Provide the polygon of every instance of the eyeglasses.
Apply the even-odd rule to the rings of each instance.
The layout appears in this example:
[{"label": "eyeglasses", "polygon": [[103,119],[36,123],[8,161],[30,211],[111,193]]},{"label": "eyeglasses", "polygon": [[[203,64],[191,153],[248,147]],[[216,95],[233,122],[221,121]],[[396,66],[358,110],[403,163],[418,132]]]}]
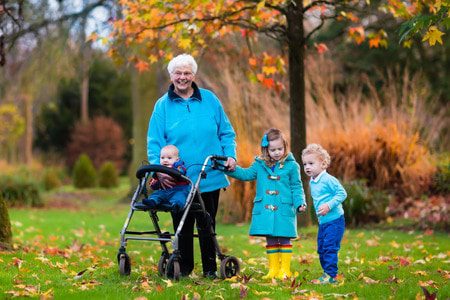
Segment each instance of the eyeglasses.
[{"label": "eyeglasses", "polygon": [[191,72],[185,71],[186,72],[177,71],[172,73],[175,77],[180,77],[184,75],[186,77],[192,77],[195,75]]}]

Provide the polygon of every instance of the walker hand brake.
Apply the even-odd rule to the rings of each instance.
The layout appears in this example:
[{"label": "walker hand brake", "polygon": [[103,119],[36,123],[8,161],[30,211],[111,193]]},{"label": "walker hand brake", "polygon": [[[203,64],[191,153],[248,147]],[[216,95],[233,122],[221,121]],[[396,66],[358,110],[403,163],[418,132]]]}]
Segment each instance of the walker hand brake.
[{"label": "walker hand brake", "polygon": [[212,165],[212,169],[223,171],[227,171],[228,169],[229,168],[222,163],[218,161],[227,161],[229,157],[217,155],[212,155],[211,157]]}]

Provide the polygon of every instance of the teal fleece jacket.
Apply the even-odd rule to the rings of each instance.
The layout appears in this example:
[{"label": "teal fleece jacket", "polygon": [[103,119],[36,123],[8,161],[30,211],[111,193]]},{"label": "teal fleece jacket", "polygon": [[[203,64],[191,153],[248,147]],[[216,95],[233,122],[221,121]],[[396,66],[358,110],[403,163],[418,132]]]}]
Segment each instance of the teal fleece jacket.
[{"label": "teal fleece jacket", "polygon": [[268,236],[293,238],[297,237],[297,217],[296,213],[299,206],[306,204],[305,197],[300,175],[300,166],[295,160],[293,155],[290,152],[283,162],[277,162],[273,170],[261,159],[257,157],[249,168],[242,168],[238,166],[234,172],[226,172],[227,175],[240,180],[249,181],[256,180],[256,194],[253,202],[252,219],[249,234],[257,236]]},{"label": "teal fleece jacket", "polygon": [[[147,136],[147,151],[148,159],[151,164],[159,164],[160,151],[163,146],[171,144],[176,146],[179,150],[179,154],[184,160],[187,170],[187,175],[193,182],[197,180],[201,167],[206,157],[213,154],[236,158],[235,132],[228,118],[218,97],[212,92],[206,89],[199,88],[193,83],[194,92],[190,99],[183,99],[175,93],[173,83],[167,92],[156,102],[150,121]],[[229,182],[223,172],[207,168],[207,177],[200,182],[200,192],[207,192],[227,187]]]}]

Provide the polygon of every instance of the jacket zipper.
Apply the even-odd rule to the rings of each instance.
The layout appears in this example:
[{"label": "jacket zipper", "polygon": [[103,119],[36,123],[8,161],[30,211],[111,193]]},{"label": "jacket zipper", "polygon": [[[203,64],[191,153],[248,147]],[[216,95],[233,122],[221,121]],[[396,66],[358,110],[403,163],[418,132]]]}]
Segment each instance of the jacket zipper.
[{"label": "jacket zipper", "polygon": [[188,103],[187,105],[187,109],[190,114],[190,108]]}]

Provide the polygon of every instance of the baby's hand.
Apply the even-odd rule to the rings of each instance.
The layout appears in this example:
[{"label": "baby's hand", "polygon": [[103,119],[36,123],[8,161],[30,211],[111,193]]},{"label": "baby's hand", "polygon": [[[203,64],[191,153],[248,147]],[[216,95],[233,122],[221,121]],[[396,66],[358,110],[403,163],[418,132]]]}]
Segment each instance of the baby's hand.
[{"label": "baby's hand", "polygon": [[320,207],[318,209],[317,213],[322,216],[326,215],[330,210],[330,208],[327,203],[320,205]]},{"label": "baby's hand", "polygon": [[297,210],[298,212],[302,212],[306,211],[306,206],[307,208],[306,204],[302,204],[304,205],[299,206]]}]

